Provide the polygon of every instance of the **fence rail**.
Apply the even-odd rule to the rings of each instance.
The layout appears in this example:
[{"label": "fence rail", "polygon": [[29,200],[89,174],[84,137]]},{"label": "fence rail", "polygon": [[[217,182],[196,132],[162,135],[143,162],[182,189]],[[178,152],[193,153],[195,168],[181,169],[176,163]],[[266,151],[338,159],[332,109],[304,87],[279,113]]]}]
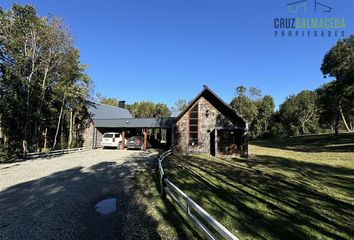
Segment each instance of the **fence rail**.
[{"label": "fence rail", "polygon": [[162,162],[168,155],[172,154],[172,150],[168,150],[160,155],[158,158],[158,166],[160,177],[161,193],[163,197],[170,196],[171,198],[183,211],[192,221],[205,235],[209,239],[215,240],[218,239],[215,233],[219,234],[222,238],[229,240],[237,240],[239,239],[235,236],[214,218],[196,203],[181,190],[168,179],[165,174],[162,166]]},{"label": "fence rail", "polygon": [[71,153],[84,151],[91,150],[92,148],[91,146],[87,146],[87,147],[76,148],[66,149],[56,150],[45,152],[41,152],[27,153],[24,157],[24,158],[29,159],[33,158],[46,157],[57,155],[61,155]]}]

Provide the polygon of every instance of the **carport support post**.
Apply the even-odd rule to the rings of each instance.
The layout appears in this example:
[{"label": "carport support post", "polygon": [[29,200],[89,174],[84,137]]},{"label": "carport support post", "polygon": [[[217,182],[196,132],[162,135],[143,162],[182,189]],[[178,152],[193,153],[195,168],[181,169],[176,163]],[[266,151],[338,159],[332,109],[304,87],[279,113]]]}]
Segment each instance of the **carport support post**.
[{"label": "carport support post", "polygon": [[145,152],[147,148],[147,130],[145,127],[144,132],[144,148],[143,146]]},{"label": "carport support post", "polygon": [[121,149],[124,150],[125,146],[125,132],[123,127],[122,132],[122,140]]}]

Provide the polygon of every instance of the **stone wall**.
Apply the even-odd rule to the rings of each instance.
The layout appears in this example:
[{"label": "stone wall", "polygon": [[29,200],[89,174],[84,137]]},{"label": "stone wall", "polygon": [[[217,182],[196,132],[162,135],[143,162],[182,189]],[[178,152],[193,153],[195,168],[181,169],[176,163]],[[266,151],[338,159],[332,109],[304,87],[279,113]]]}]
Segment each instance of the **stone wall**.
[{"label": "stone wall", "polygon": [[[92,146],[93,146],[94,137],[94,133],[95,129],[94,125],[92,121],[90,121],[90,122],[85,130],[83,134],[83,147]],[[102,147],[101,144],[103,133],[106,132],[102,129],[98,128],[96,131],[96,146],[97,148]]]},{"label": "stone wall", "polygon": [[91,123],[89,123],[87,128],[84,130],[83,135],[83,147],[92,146],[93,144],[93,138],[94,126],[92,121],[89,122]]},{"label": "stone wall", "polygon": [[207,100],[203,97],[201,97],[196,104],[199,104],[198,113],[198,146],[189,146],[189,111],[186,112],[176,123],[174,134],[174,139],[173,148],[176,153],[184,154],[187,153],[210,153],[210,134],[215,127],[229,125],[232,123],[227,119]]},{"label": "stone wall", "polygon": [[97,148],[102,147],[101,143],[103,135],[105,131],[102,131],[104,130],[98,128],[96,132],[96,146]]}]

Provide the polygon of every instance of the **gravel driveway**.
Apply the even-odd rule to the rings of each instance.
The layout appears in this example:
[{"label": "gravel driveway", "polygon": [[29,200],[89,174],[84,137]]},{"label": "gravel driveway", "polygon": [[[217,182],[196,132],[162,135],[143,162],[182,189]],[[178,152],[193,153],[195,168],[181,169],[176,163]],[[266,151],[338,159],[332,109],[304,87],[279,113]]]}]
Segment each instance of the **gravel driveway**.
[{"label": "gravel driveway", "polygon": [[[97,150],[71,154],[47,159],[39,159],[16,163],[0,165],[0,239],[128,239],[145,238],[143,226],[139,221],[140,217],[132,197],[136,193],[134,187],[134,176],[139,173],[139,169],[146,166],[159,152],[151,149],[145,152],[139,151],[132,151],[104,150]],[[117,212],[109,215],[101,215],[95,212],[95,203],[107,198],[117,198]]]}]

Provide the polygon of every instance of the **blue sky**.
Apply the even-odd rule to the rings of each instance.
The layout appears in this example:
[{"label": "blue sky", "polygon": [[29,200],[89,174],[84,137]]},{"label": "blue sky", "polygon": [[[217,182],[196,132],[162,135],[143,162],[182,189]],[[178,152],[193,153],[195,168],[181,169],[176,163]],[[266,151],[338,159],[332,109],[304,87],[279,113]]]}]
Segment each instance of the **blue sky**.
[{"label": "blue sky", "polygon": [[[104,96],[113,97],[132,103],[136,101],[147,100],[166,103],[170,106],[178,99],[191,99],[202,89],[202,85],[206,84],[228,103],[234,97],[236,85],[258,86],[264,94],[272,94],[277,105],[283,102],[288,95],[297,93],[305,89],[313,89],[330,80],[323,78],[320,67],[324,55],[340,37],[274,37],[273,19],[278,18],[300,17],[299,13],[289,13],[286,4],[294,1],[289,0],[249,1],[223,0],[157,0],[75,1],[64,0],[58,1],[38,0],[36,1],[17,1],[17,3],[34,5],[41,16],[49,14],[62,17],[76,39],[76,47],[80,50],[82,63],[88,64],[88,73],[95,83],[97,88]],[[354,0],[321,0],[321,2],[334,8],[331,13],[321,13],[312,11],[310,2],[315,0],[308,0],[309,4],[306,17],[338,17],[346,19],[346,36],[354,33]],[[7,10],[14,1],[2,0],[0,6]]]}]

